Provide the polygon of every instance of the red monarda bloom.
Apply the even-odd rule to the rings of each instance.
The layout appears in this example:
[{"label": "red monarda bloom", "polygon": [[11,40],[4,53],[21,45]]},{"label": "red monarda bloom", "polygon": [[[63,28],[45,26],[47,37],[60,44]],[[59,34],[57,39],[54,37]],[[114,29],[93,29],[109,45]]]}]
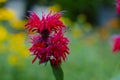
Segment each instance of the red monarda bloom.
[{"label": "red monarda bloom", "polygon": [[115,0],[117,1],[116,4],[116,9],[118,14],[120,14],[120,0]]},{"label": "red monarda bloom", "polygon": [[60,17],[62,16],[62,13],[60,12],[53,14],[50,12],[46,17],[43,13],[42,18],[41,20],[34,12],[32,12],[29,18],[29,20],[26,24],[25,27],[30,34],[31,31],[36,33],[35,35],[31,36],[31,40],[32,46],[29,50],[31,50],[29,51],[33,53],[31,54],[35,56],[35,57],[32,62],[33,64],[37,58],[38,59],[40,60],[39,63],[42,64],[40,63],[45,63],[49,61],[50,61],[51,65],[57,66],[62,63],[62,60],[66,61],[66,54],[69,54],[69,48],[67,46],[69,42],[69,40],[65,37],[64,36],[64,32],[66,32],[62,30],[65,30],[66,26],[60,21]]},{"label": "red monarda bloom", "polygon": [[25,27],[26,25],[26,30],[27,28],[29,32],[32,31],[37,31],[38,33],[42,33],[46,28],[50,34],[53,30],[54,31],[56,32],[62,29],[62,28],[66,26],[60,21],[60,16],[61,18],[62,14],[61,12],[53,14],[52,13],[51,11],[46,17],[44,13],[43,12],[42,19],[41,19],[33,12],[32,12],[29,18],[29,22],[27,23],[26,23]]},{"label": "red monarda bloom", "polygon": [[113,43],[114,41],[113,46],[113,52],[115,52],[120,51],[120,35],[115,36],[113,38]]}]

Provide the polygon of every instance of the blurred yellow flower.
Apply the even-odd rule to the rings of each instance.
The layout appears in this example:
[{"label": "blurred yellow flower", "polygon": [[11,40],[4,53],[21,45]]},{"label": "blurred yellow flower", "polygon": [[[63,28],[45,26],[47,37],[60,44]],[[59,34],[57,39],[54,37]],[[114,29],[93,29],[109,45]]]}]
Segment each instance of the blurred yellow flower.
[{"label": "blurred yellow flower", "polygon": [[0,41],[2,41],[6,39],[8,33],[6,29],[2,26],[0,24]]},{"label": "blurred yellow flower", "polygon": [[3,3],[7,1],[8,0],[0,0],[0,3]]},{"label": "blurred yellow flower", "polygon": [[70,19],[66,17],[62,17],[61,20],[62,22],[63,20],[63,22],[67,27],[68,25],[68,27],[73,25],[73,23]]},{"label": "blurred yellow flower", "polygon": [[[8,37],[10,37],[10,41],[9,39],[10,42],[15,44],[23,45],[25,37],[25,34],[21,32],[22,33],[12,34]],[[21,44],[21,43],[22,43],[23,44]]]},{"label": "blurred yellow flower", "polygon": [[47,9],[54,11],[52,12],[57,12],[61,10],[60,6],[57,4],[51,6]]},{"label": "blurred yellow flower", "polygon": [[13,11],[9,9],[4,8],[0,8],[0,21],[3,20],[7,20],[11,21],[15,19],[16,17],[14,11]]},{"label": "blurred yellow flower", "polygon": [[15,56],[12,56],[12,55],[8,57],[8,63],[13,66],[17,64],[18,60],[19,59]]},{"label": "blurred yellow flower", "polygon": [[24,27],[25,21],[16,19],[17,20],[11,21],[11,26],[16,29],[23,29]]},{"label": "blurred yellow flower", "polygon": [[23,57],[27,57],[31,55],[28,53],[30,53],[28,49],[24,48],[22,51],[22,53],[20,55]]},{"label": "blurred yellow flower", "polygon": [[[29,54],[29,52],[27,48],[26,49],[25,40],[25,34],[23,33],[17,33],[19,34],[14,34],[10,35],[10,39],[9,42],[10,40],[9,45],[10,48],[9,48],[12,53],[16,54],[21,57],[27,57]],[[14,44],[14,45],[13,46],[13,44]],[[16,48],[16,46],[17,46],[17,47]]]}]

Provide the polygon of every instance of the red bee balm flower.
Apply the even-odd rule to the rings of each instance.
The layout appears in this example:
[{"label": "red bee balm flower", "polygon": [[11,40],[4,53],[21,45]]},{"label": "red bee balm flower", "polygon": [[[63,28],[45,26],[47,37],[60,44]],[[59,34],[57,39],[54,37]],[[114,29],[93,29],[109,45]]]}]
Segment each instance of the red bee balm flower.
[{"label": "red bee balm flower", "polygon": [[29,32],[32,31],[38,31],[36,32],[40,33],[44,30],[47,29],[49,33],[50,32],[55,31],[55,32],[60,30],[62,28],[66,26],[60,21],[60,19],[61,15],[62,17],[62,13],[61,12],[57,13],[56,13],[52,15],[52,12],[50,12],[46,17],[44,13],[43,12],[42,19],[41,19],[33,12],[32,12],[29,18],[29,22],[24,26],[26,26],[26,30],[27,28]]},{"label": "red bee balm flower", "polygon": [[36,34],[37,35],[33,35],[31,38],[32,47],[29,49],[33,56],[34,54],[35,56],[35,57],[32,62],[33,64],[37,58],[38,59],[40,60],[39,63],[42,64],[40,63],[45,63],[49,61],[50,61],[51,65],[57,66],[62,63],[62,59],[63,60],[65,61],[66,57],[66,54],[69,54],[69,48],[67,46],[69,42],[69,40],[65,37],[64,36],[63,28],[67,28],[66,27],[60,20],[61,15],[62,17],[62,13],[60,12],[53,14],[50,12],[46,17],[43,13],[42,19],[41,19],[33,12],[32,12],[29,18],[29,20],[26,24],[25,27],[28,31],[29,32],[34,32],[35,30]]},{"label": "red bee balm flower", "polygon": [[113,52],[120,51],[120,36],[118,35],[119,36],[114,36],[113,41],[114,41],[113,48]]},{"label": "red bee balm flower", "polygon": [[120,15],[120,0],[117,0],[116,7],[118,15],[119,13]]}]

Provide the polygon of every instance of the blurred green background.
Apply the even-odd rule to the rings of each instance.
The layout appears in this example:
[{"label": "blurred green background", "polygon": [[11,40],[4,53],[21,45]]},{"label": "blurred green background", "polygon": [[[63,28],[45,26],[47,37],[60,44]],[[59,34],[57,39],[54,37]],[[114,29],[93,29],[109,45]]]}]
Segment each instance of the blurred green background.
[{"label": "blurred green background", "polygon": [[64,73],[65,80],[120,80],[120,55],[119,53],[113,54],[112,51],[112,42],[111,37],[116,34],[119,34],[120,30],[115,9],[115,1],[113,0],[90,0],[92,1],[84,0],[0,0],[0,80],[54,80],[54,77],[50,66],[49,63],[46,65],[43,64],[39,65],[38,63],[38,59],[33,65],[31,62],[33,58],[28,50],[29,49],[31,45],[30,45],[28,36],[25,30],[24,31],[24,26],[27,20],[25,17],[29,15],[28,11],[35,11],[40,17],[43,10],[46,13],[48,13],[50,9],[54,12],[63,10],[66,14],[60,19],[68,26],[66,36],[69,38],[70,42],[69,46],[70,50],[70,54],[67,59],[66,62],[63,62],[62,66]]}]

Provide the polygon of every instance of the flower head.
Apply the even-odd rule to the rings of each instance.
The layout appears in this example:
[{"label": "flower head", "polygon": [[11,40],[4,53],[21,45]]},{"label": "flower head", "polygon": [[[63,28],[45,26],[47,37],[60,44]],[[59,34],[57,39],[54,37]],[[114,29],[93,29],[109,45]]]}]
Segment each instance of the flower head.
[{"label": "flower head", "polygon": [[113,47],[113,52],[115,52],[120,51],[120,36],[118,35],[116,36],[114,36],[113,39],[114,42]]},{"label": "flower head", "polygon": [[30,37],[31,39],[32,47],[28,50],[31,50],[29,51],[33,53],[31,54],[35,56],[35,57],[32,62],[33,64],[37,58],[38,59],[40,60],[39,63],[42,64],[40,63],[45,63],[49,61],[50,61],[51,65],[53,65],[57,66],[62,63],[62,60],[66,61],[66,54],[69,54],[69,48],[67,46],[69,42],[69,41],[65,36],[64,38],[64,33],[63,28],[65,28],[65,25],[59,20],[62,15],[62,13],[58,12],[60,13],[51,14],[51,11],[47,16],[43,15],[41,21],[40,18],[33,12],[29,18],[28,24],[27,22],[26,24],[26,28],[28,31],[28,32],[32,31],[36,31],[36,34]]},{"label": "flower head", "polygon": [[37,31],[39,33],[43,32],[42,31],[47,29],[49,33],[50,32],[55,31],[56,32],[60,30],[62,28],[66,26],[60,21],[60,17],[61,17],[63,13],[61,12],[57,12],[59,13],[52,14],[52,12],[51,12],[47,15],[46,16],[43,12],[42,17],[42,19],[39,18],[36,14],[37,13],[31,12],[31,15],[30,15],[28,23],[26,23],[25,27],[26,25],[26,30],[27,28],[29,32],[32,31]]},{"label": "flower head", "polygon": [[117,1],[116,4],[116,10],[119,15],[120,11],[120,0],[115,0]]}]

